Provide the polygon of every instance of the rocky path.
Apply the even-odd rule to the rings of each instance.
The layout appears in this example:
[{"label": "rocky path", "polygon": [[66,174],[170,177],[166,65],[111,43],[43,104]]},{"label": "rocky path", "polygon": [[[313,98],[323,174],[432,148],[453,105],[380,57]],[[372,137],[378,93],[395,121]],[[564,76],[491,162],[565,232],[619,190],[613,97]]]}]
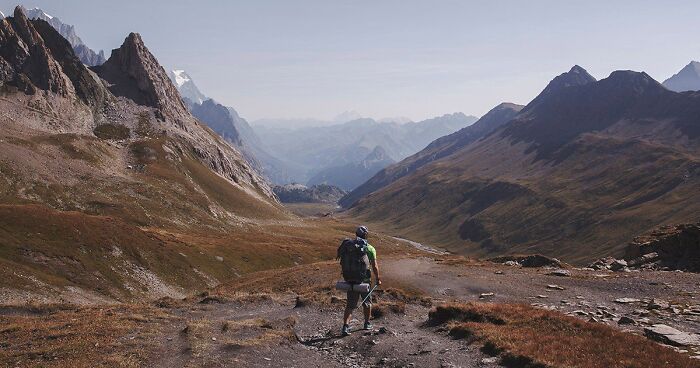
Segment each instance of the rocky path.
[{"label": "rocky path", "polygon": [[424,326],[429,308],[421,305],[408,305],[405,314],[388,314],[374,321],[375,327],[371,331],[360,330],[361,321],[353,320],[351,327],[354,333],[346,337],[339,336],[342,305],[328,307],[308,306],[295,308],[294,295],[278,295],[273,298],[241,301],[234,300],[220,301],[209,304],[184,305],[171,310],[173,317],[161,325],[149,342],[148,367],[223,367],[227,366],[246,367],[480,367],[495,367],[495,361],[479,351],[478,347],[465,344],[460,341],[444,338],[446,333]]}]

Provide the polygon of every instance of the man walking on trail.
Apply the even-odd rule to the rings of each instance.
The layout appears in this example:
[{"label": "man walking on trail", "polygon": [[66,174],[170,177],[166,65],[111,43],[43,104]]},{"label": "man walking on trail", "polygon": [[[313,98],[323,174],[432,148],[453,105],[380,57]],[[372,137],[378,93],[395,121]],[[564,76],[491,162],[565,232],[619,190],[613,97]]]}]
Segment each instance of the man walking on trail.
[{"label": "man walking on trail", "polygon": [[[374,275],[374,283],[375,287],[381,285],[381,281],[379,275],[379,267],[377,261],[377,257],[375,248],[367,242],[368,230],[366,226],[359,226],[356,231],[356,240],[347,239],[343,241],[338,250],[338,257],[340,260],[345,281],[353,285],[366,283],[371,284],[372,275]],[[371,301],[369,295],[371,291],[367,292],[355,291],[352,286],[347,292],[347,303],[344,314],[343,325],[341,333],[344,336],[350,335],[349,324],[353,310],[356,309],[360,301],[364,300],[363,306],[364,318],[364,329],[368,330],[373,328],[370,322],[371,310]]]}]

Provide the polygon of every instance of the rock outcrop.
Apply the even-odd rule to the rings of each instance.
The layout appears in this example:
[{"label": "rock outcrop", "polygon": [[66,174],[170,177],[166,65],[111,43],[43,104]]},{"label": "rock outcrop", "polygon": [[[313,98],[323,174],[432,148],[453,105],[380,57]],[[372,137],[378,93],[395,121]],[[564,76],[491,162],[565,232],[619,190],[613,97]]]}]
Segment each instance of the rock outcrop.
[{"label": "rock outcrop", "polygon": [[181,123],[191,117],[180,95],[175,87],[171,82],[166,72],[146,47],[139,33],[131,33],[125,40],[121,47],[112,51],[110,58],[102,65],[94,68],[98,75],[109,83],[108,88],[114,95],[125,97],[132,100],[138,104],[153,107],[157,109],[162,120],[170,119]]},{"label": "rock outcrop", "polygon": [[637,237],[629,244],[626,250],[625,258],[631,267],[681,270],[695,272],[700,272],[700,222],[693,224],[684,224],[672,226],[664,226],[648,234]]},{"label": "rock outcrop", "polygon": [[509,255],[490,258],[489,261],[496,263],[501,263],[511,265],[516,265],[528,268],[533,268],[548,267],[559,268],[563,267],[562,262],[557,259],[537,254],[532,255],[524,255],[520,256],[516,255]]}]

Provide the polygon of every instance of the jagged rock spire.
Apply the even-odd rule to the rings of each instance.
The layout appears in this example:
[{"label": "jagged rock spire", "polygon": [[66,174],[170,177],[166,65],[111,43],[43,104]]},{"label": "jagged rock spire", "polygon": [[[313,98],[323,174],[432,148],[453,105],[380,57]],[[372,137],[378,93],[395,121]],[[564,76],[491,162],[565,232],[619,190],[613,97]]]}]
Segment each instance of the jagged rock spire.
[{"label": "jagged rock spire", "polygon": [[27,93],[33,94],[38,89],[47,90],[66,97],[74,95],[75,90],[70,79],[65,74],[59,62],[53,57],[41,35],[30,20],[25,15],[22,7],[18,6],[14,11],[13,17],[7,18],[0,21],[0,84],[10,84]]},{"label": "jagged rock spire", "polygon": [[112,51],[110,58],[101,66],[95,68],[99,75],[110,84],[109,88],[114,95],[126,97],[142,105],[154,107],[161,113],[163,118],[169,118],[177,120],[187,119],[190,115],[179,93],[170,80],[166,72],[146,47],[139,33],[131,33],[125,40],[121,47]]}]

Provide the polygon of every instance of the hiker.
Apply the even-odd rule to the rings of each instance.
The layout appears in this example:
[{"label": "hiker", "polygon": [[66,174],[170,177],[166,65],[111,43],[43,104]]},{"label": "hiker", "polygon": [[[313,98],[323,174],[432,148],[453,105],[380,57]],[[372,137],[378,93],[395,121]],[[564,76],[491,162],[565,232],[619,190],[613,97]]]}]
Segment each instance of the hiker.
[{"label": "hiker", "polygon": [[[372,275],[374,275],[374,283],[375,287],[381,285],[381,281],[379,275],[379,268],[377,262],[375,248],[367,242],[368,230],[366,226],[359,226],[356,231],[356,240],[346,239],[343,241],[338,249],[338,257],[340,261],[342,269],[343,277],[347,283],[353,285],[364,284],[371,284]],[[360,291],[354,291],[352,286],[347,292],[347,303],[344,314],[343,325],[341,332],[344,337],[350,334],[349,325],[350,320],[353,310],[356,309],[361,300],[366,300],[363,304],[364,320],[364,329],[369,330],[373,328],[370,322],[371,310],[371,301],[369,295],[371,291],[364,292]]]}]

